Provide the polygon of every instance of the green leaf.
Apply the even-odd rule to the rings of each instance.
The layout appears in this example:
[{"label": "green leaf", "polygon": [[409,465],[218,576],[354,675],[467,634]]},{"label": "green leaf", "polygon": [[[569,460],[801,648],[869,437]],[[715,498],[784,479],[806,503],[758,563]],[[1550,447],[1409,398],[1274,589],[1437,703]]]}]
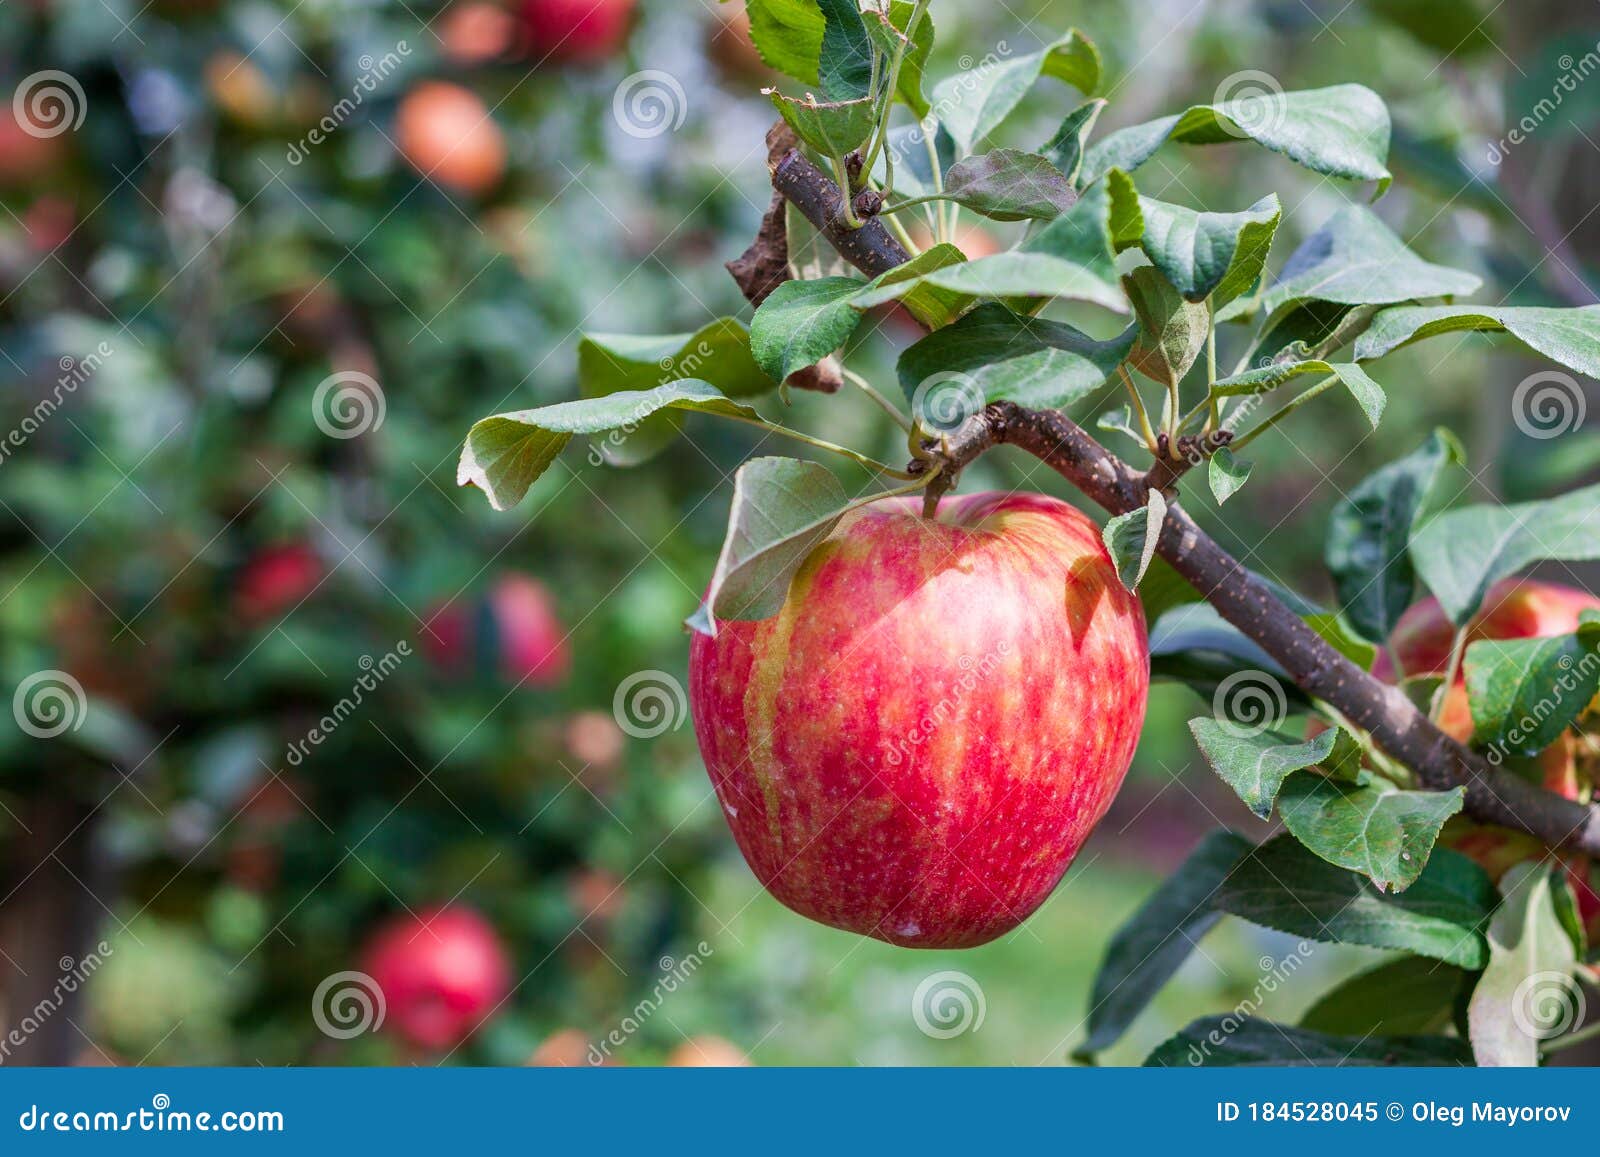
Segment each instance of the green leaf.
[{"label": "green leaf", "polygon": [[1218,905],[1229,913],[1258,924],[1314,940],[1396,949],[1476,970],[1486,962],[1489,953],[1482,931],[1494,902],[1494,890],[1483,870],[1468,858],[1444,848],[1435,849],[1420,877],[1404,893],[1386,894],[1362,876],[1327,863],[1288,834],[1269,841],[1245,858],[1219,891]]},{"label": "green leaf", "polygon": [[746,0],[752,41],[763,61],[774,70],[809,85],[817,85],[820,80],[818,68],[825,28],[825,20],[816,0]]},{"label": "green leaf", "polygon": [[1257,299],[1241,299],[1221,317],[1224,321],[1254,313],[1282,317],[1296,306],[1313,301],[1349,305],[1384,305],[1426,298],[1472,294],[1482,282],[1472,273],[1430,263],[1419,257],[1368,208],[1358,205],[1345,205],[1293,252],[1271,287]]},{"label": "green leaf", "polygon": [[1096,99],[1085,103],[1066,116],[1055,134],[1040,152],[1075,184],[1081,171],[1089,137],[1099,116],[1108,102],[1103,99]]},{"label": "green leaf", "polygon": [[1167,878],[1111,940],[1094,981],[1087,1020],[1088,1037],[1074,1055],[1084,1059],[1114,1044],[1188,957],[1194,946],[1222,916],[1211,903],[1214,893],[1238,861],[1252,850],[1252,843],[1229,830],[1211,831],[1177,870]]},{"label": "green leaf", "polygon": [[1582,1014],[1583,1000],[1571,973],[1576,962],[1575,949],[1552,904],[1550,869],[1542,862],[1528,862],[1511,867],[1501,883],[1504,899],[1488,927],[1489,960],[1468,1004],[1469,1037],[1477,1064],[1487,1067],[1535,1067],[1540,1061],[1540,1043],[1573,1028]]},{"label": "green leaf", "polygon": [[1385,165],[1390,137],[1390,118],[1382,100],[1368,88],[1351,84],[1313,90],[1265,94],[1188,108],[1184,113],[1141,124],[1111,134],[1090,149],[1081,181],[1088,185],[1115,167],[1131,171],[1149,159],[1166,140],[1185,143],[1214,144],[1249,139],[1313,171],[1346,180],[1377,180],[1380,194],[1392,179]]},{"label": "green leaf", "polygon": [[[749,336],[743,325],[733,318],[721,318],[692,334],[641,336],[617,334],[586,334],[578,346],[578,386],[583,397],[598,397],[626,390],[642,390],[688,377],[707,381],[731,399],[764,394],[777,384],[761,370],[752,356]],[[663,412],[643,421],[624,439],[602,444],[603,457],[613,465],[632,466],[647,460],[678,435],[683,416],[675,412]]]},{"label": "green leaf", "polygon": [[1032,408],[1062,408],[1096,390],[1125,358],[1135,336],[1132,327],[1119,337],[1100,343],[1069,325],[1022,316],[998,303],[981,305],[960,320],[921,339],[902,353],[896,369],[900,383],[914,410],[919,404],[918,389],[943,384],[960,386],[978,405],[1007,399]]},{"label": "green leaf", "polygon": [[877,124],[877,103],[870,97],[834,102],[792,98],[774,89],[768,89],[767,94],[786,122],[806,144],[825,156],[842,157],[859,148],[869,139]]},{"label": "green leaf", "polygon": [[908,261],[882,274],[851,299],[852,308],[863,311],[896,299],[920,322],[931,330],[949,324],[975,301],[975,294],[950,287],[940,281],[938,275],[945,271],[958,272],[971,266],[962,252],[953,244],[941,243],[932,246]]},{"label": "green leaf", "polygon": [[1431,519],[1412,534],[1410,553],[1417,572],[1457,626],[1466,623],[1480,607],[1490,587],[1497,581],[1537,561],[1591,561],[1600,558],[1600,484],[1576,490],[1558,498],[1509,506],[1477,505],[1454,509]]},{"label": "green leaf", "polygon": [[1248,479],[1253,468],[1253,463],[1237,459],[1225,446],[1213,451],[1208,463],[1208,483],[1217,503],[1221,505],[1242,487]]},{"label": "green leaf", "polygon": [[1370,643],[1352,633],[1340,615],[1328,613],[1302,615],[1303,620],[1327,643],[1357,666],[1365,670],[1370,669],[1376,654],[1376,648]]},{"label": "green leaf", "polygon": [[1381,386],[1360,366],[1354,363],[1331,363],[1319,360],[1276,362],[1222,379],[1215,383],[1212,392],[1219,396],[1253,395],[1268,392],[1296,377],[1311,374],[1336,376],[1355,399],[1373,428],[1377,427],[1386,408],[1386,396]]},{"label": "green leaf", "polygon": [[829,101],[850,101],[870,96],[873,71],[873,46],[857,0],[816,0],[825,21],[820,47],[818,68],[819,88]]},{"label": "green leaf", "polygon": [[962,155],[968,154],[1006,119],[1041,76],[1051,76],[1073,86],[1089,97],[1098,86],[1100,77],[1100,56],[1094,44],[1075,29],[1038,52],[1005,59],[991,55],[969,70],[941,82],[935,87],[933,104],[941,110],[941,118]]},{"label": "green leaf", "polygon": [[994,220],[1011,221],[1026,219],[1050,220],[1071,209],[1078,196],[1069,179],[1042,156],[1010,149],[997,149],[957,162],[945,176],[945,196],[964,207]]},{"label": "green leaf", "polygon": [[1533,757],[1553,744],[1600,690],[1600,622],[1586,621],[1573,633],[1540,638],[1505,640],[1477,640],[1464,651],[1466,684],[1475,731],[1474,742],[1499,756]]},{"label": "green leaf", "polygon": [[[1273,725],[1287,714],[1290,704],[1306,705],[1307,701],[1279,666],[1261,647],[1225,620],[1206,602],[1176,603],[1154,620],[1149,635],[1152,679],[1182,682],[1216,705],[1219,710],[1249,727],[1269,717]],[[1160,577],[1166,564],[1158,558],[1151,566],[1150,578]],[[1262,706],[1263,697],[1272,701]]]},{"label": "green leaf", "polygon": [[931,13],[925,11],[911,38],[907,39],[905,32],[915,7],[914,0],[893,0],[888,14],[870,11],[864,14],[869,31],[877,41],[886,60],[891,60],[901,44],[905,46],[895,96],[915,113],[919,120],[928,117],[931,107],[924,93],[924,80],[927,63],[935,43],[935,28]]},{"label": "green leaf", "polygon": [[1146,1067],[1215,1066],[1248,1067],[1320,1067],[1459,1066],[1471,1063],[1471,1054],[1462,1040],[1441,1036],[1369,1037],[1325,1034],[1234,1013],[1198,1019],[1157,1048],[1144,1062]]},{"label": "green leaf", "polygon": [[1166,500],[1159,491],[1153,489],[1148,492],[1147,506],[1110,518],[1103,529],[1103,540],[1123,584],[1130,590],[1136,590],[1149,567],[1158,543],[1167,508]]},{"label": "green leaf", "polygon": [[[885,154],[892,154],[895,160],[894,190],[907,198],[927,196],[936,193],[924,126],[920,123],[890,129]],[[949,170],[957,162],[955,145],[942,124],[934,131],[933,142],[938,153],[941,173]],[[880,180],[886,178],[885,166],[880,162],[877,169]]]},{"label": "green leaf", "polygon": [[828,277],[814,280],[788,280],[779,285],[756,311],[751,324],[751,348],[756,361],[770,378],[781,381],[798,370],[815,364],[841,347],[858,326],[861,316],[851,303],[867,284],[850,277]]},{"label": "green leaf", "polygon": [[1277,196],[1272,193],[1244,211],[1232,213],[1201,212],[1143,196],[1138,199],[1144,227],[1140,244],[1153,263],[1185,299],[1195,303],[1210,298],[1215,310],[1255,285],[1261,274],[1282,212]]},{"label": "green leaf", "polygon": [[815,463],[780,457],[766,457],[749,460],[735,474],[733,498],[725,540],[705,599],[712,635],[719,620],[756,620],[770,617],[781,611],[792,578],[814,548],[831,533],[851,502],[833,473]]},{"label": "green leaf", "polygon": [[1159,383],[1176,383],[1183,377],[1204,348],[1209,331],[1209,308],[1204,302],[1190,303],[1152,266],[1141,266],[1123,277],[1122,283],[1139,323],[1138,337],[1128,359],[1141,373]]},{"label": "green leaf", "polygon": [[1354,628],[1366,639],[1386,641],[1415,595],[1415,576],[1407,546],[1412,532],[1447,465],[1464,463],[1464,452],[1455,436],[1442,428],[1434,431],[1417,450],[1373,473],[1346,496],[1330,514],[1324,556],[1337,593],[1339,607]]},{"label": "green leaf", "polygon": [[1463,809],[1464,789],[1459,786],[1446,792],[1395,790],[1367,776],[1359,782],[1340,782],[1320,775],[1295,775],[1284,786],[1278,798],[1279,813],[1287,829],[1313,852],[1332,864],[1365,874],[1381,890],[1402,891],[1412,886],[1423,871],[1446,820]]},{"label": "green leaf", "polygon": [[1298,742],[1271,731],[1244,727],[1230,721],[1202,717],[1190,721],[1189,726],[1204,758],[1258,818],[1268,818],[1282,786],[1291,774],[1332,760],[1339,741],[1352,742],[1339,728],[1330,728],[1307,742]]},{"label": "green leaf", "polygon": [[485,418],[471,426],[458,466],[457,485],[473,485],[484,491],[494,509],[504,511],[519,502],[575,434],[590,434],[631,427],[659,411],[670,409],[718,414],[764,425],[763,420],[755,410],[731,400],[705,381],[685,379],[643,391],[628,391]]},{"label": "green leaf", "polygon": [[1101,414],[1096,420],[1097,429],[1122,434],[1134,441],[1141,450],[1147,449],[1142,432],[1133,425],[1131,407],[1126,403],[1119,407]]},{"label": "green leaf", "polygon": [[1299,1027],[1323,1033],[1352,1035],[1359,1038],[1439,1032],[1450,1025],[1454,1008],[1467,976],[1461,969],[1422,957],[1407,956],[1359,974],[1326,993],[1302,1016]]},{"label": "green leaf", "polygon": [[1402,306],[1381,311],[1356,344],[1356,357],[1362,361],[1375,359],[1411,342],[1439,334],[1466,331],[1505,332],[1567,368],[1587,376],[1600,376],[1600,304],[1575,308],[1466,306]]}]

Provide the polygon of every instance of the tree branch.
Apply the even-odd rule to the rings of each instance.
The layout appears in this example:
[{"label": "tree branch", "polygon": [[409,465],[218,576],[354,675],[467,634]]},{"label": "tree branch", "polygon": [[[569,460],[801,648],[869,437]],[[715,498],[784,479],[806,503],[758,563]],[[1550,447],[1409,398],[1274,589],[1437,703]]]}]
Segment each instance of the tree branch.
[{"label": "tree branch", "polygon": [[[1492,764],[1436,728],[1399,689],[1383,683],[1338,653],[1174,503],[1169,506],[1156,551],[1229,622],[1263,648],[1304,692],[1329,704],[1368,733],[1382,750],[1414,771],[1423,785],[1435,791],[1464,786],[1466,811],[1476,819],[1526,832],[1548,845],[1600,856],[1600,810],[1549,793]],[[1075,423],[1057,411],[1034,411],[1003,401],[988,406],[946,441],[944,476],[951,477],[986,450],[1001,444],[1014,445],[1042,460],[1111,514],[1127,513],[1146,504],[1150,477],[1118,459]],[[772,158],[773,187],[792,202],[852,264],[870,276],[877,276],[909,260],[905,250],[874,220],[853,231],[842,224],[840,190],[795,148]]]}]

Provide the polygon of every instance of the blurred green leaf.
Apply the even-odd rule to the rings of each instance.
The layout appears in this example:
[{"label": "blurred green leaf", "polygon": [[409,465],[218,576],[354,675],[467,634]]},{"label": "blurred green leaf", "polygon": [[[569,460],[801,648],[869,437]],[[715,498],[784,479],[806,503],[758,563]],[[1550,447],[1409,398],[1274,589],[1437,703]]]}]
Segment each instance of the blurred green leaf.
[{"label": "blurred green leaf", "polygon": [[1470,1063],[1470,1052],[1461,1040],[1442,1036],[1369,1037],[1334,1035],[1278,1024],[1254,1016],[1243,1020],[1231,1014],[1199,1019],[1157,1048],[1144,1063],[1146,1067],[1211,1066],[1244,1067],[1392,1067],[1462,1066]]},{"label": "blurred green leaf", "polygon": [[1438,1032],[1448,1027],[1466,976],[1462,969],[1423,957],[1405,957],[1360,973],[1326,993],[1301,1017],[1300,1027],[1322,1033],[1349,1034],[1359,1038]]},{"label": "blurred green leaf", "polygon": [[983,59],[974,67],[935,85],[932,104],[942,110],[941,119],[962,155],[970,154],[976,144],[982,142],[1008,117],[1041,76],[1055,77],[1091,97],[1100,82],[1101,62],[1097,47],[1074,28],[1037,52],[1007,58],[1002,56]]},{"label": "blurred green leaf", "polygon": [[1600,304],[1575,308],[1468,306],[1402,306],[1381,311],[1356,344],[1356,357],[1361,361],[1376,359],[1412,342],[1440,334],[1467,331],[1507,332],[1532,349],[1568,368],[1588,376],[1600,376]]},{"label": "blurred green leaf", "polygon": [[1542,861],[1531,861],[1511,867],[1500,884],[1504,899],[1487,928],[1489,957],[1468,1005],[1469,1036],[1476,1064],[1487,1067],[1536,1067],[1540,1062],[1540,1044],[1550,1036],[1574,1026],[1583,1006],[1582,994],[1571,972],[1577,960],[1573,944],[1556,913],[1552,900],[1550,868]]}]

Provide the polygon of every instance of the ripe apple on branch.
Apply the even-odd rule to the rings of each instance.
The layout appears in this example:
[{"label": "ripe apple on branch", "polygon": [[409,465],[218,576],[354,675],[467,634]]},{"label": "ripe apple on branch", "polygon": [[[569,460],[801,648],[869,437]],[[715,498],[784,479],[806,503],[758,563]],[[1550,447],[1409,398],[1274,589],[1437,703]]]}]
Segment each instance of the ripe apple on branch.
[{"label": "ripe apple on branch", "polygon": [[[1141,193],[1137,170],[1166,146],[1262,148],[1321,176],[1381,196],[1388,186],[1389,113],[1379,95],[1359,84],[1238,96],[1100,135],[1100,52],[1075,29],[1026,54],[934,82],[925,73],[935,33],[927,1],[751,0],[751,37],[769,67],[796,83],[766,91],[781,118],[768,135],[772,201],[754,243],[727,266],[755,311],[747,329],[737,318],[647,342],[590,336],[580,352],[582,399],[483,419],[469,433],[458,477],[509,509],[579,433],[622,445],[632,462],[671,443],[690,413],[724,418],[846,458],[852,484],[813,461],[757,457],[737,471],[727,537],[691,626],[690,691],[700,748],[738,844],[760,881],[789,907],[823,922],[907,946],[975,946],[1018,926],[1056,884],[1123,780],[1151,676],[1189,681],[1212,706],[1190,724],[1201,753],[1251,812],[1284,828],[1261,845],[1216,831],[1114,939],[1091,998],[1085,1055],[1115,1043],[1198,938],[1225,913],[1305,938],[1393,950],[1395,961],[1343,985],[1297,1027],[1252,1020],[1216,1048],[1217,1018],[1201,1018],[1153,1053],[1149,1063],[1277,1061],[1528,1064],[1573,1041],[1529,1019],[1527,980],[1556,976],[1566,997],[1589,946],[1568,874],[1600,852],[1600,823],[1585,765],[1553,792],[1539,771],[1600,690],[1600,617],[1562,595],[1560,615],[1506,628],[1534,588],[1499,586],[1535,563],[1600,558],[1600,487],[1526,505],[1438,507],[1460,446],[1442,430],[1353,489],[1333,512],[1325,554],[1338,605],[1324,609],[1246,569],[1184,509],[1181,490],[1202,475],[1219,506],[1251,482],[1250,444],[1280,433],[1323,394],[1346,395],[1376,427],[1387,398],[1372,369],[1390,351],[1443,333],[1501,332],[1576,372],[1600,375],[1600,310],[1461,304],[1480,279],[1422,258],[1357,199],[1336,212],[1270,272],[1280,199],[1204,210]],[[847,383],[879,405],[907,437],[903,467],[769,419],[754,402]],[[1053,469],[1111,516],[1098,533],[1062,502],[1032,494],[953,496],[965,467],[1002,445],[1018,448]],[[836,358],[869,310],[898,305],[928,332],[900,355],[895,377],[910,412]],[[1029,88],[1083,94],[1033,150],[989,146]],[[1518,834],[1527,853],[1493,878],[1440,836],[1461,818]],[[1402,1032],[1350,1011],[1384,1001],[1401,973],[1428,981],[1427,1032]],[[853,271],[801,279],[790,260],[789,225],[802,216]],[[964,213],[1026,230],[1006,252],[965,252]],[[1090,403],[1141,463],[1120,459],[1067,413]],[[1077,302],[1111,314],[1099,337],[1045,314],[1055,302]]]}]

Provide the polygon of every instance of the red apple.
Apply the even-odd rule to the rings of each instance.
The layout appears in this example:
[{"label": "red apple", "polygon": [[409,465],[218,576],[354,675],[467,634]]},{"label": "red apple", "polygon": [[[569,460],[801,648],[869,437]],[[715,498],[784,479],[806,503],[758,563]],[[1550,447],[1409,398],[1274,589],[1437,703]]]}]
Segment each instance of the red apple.
[{"label": "red apple", "polygon": [[33,185],[50,176],[59,168],[65,158],[67,137],[63,135],[48,136],[29,130],[15,115],[13,93],[6,93],[0,100],[0,187],[20,187]]},{"label": "red apple", "polygon": [[463,67],[483,64],[503,56],[509,51],[516,35],[516,22],[512,14],[499,4],[490,0],[465,0],[449,8],[439,23],[442,54],[453,63]]},{"label": "red apple", "polygon": [[450,1048],[465,1039],[499,1006],[511,989],[511,962],[494,930],[485,918],[468,907],[458,905],[395,918],[381,927],[368,944],[362,970],[371,976],[384,995],[386,1020],[412,1045],[434,1051]]},{"label": "red apple", "polygon": [[714,1035],[700,1035],[686,1040],[670,1052],[664,1063],[670,1067],[751,1067],[751,1060],[738,1047],[725,1039]]},{"label": "red apple", "polygon": [[758,879],[785,905],[820,922],[907,947],[963,947],[982,944],[1016,927],[1047,898],[1112,800],[1129,767],[1147,706],[1148,652],[1141,604],[1119,581],[1094,522],[1066,503],[1042,495],[990,493],[945,499],[934,521],[920,518],[920,498],[879,502],[850,517],[803,563],[779,616],[760,622],[724,622],[715,639],[697,633],[691,646],[690,697],[699,746],[735,838]]},{"label": "red apple", "polygon": [[235,607],[240,617],[251,623],[259,623],[290,611],[313,592],[323,579],[324,571],[321,559],[307,543],[294,542],[264,549],[250,558],[239,573],[234,592]]},{"label": "red apple", "polygon": [[521,13],[524,34],[529,50],[535,57],[577,62],[594,62],[615,55],[624,44],[632,23],[634,0],[522,0]]},{"label": "red apple", "polygon": [[455,600],[434,609],[422,634],[423,646],[442,669],[458,675],[479,664],[491,666],[509,682],[546,687],[561,684],[570,669],[571,657],[565,630],[557,614],[553,598],[541,583],[526,575],[511,573],[499,577],[483,600]]},{"label": "red apple", "polygon": [[395,118],[395,138],[401,154],[422,175],[440,186],[468,195],[482,195],[497,185],[504,173],[507,158],[504,137],[479,96],[456,84],[431,80],[416,86],[402,99]]}]

